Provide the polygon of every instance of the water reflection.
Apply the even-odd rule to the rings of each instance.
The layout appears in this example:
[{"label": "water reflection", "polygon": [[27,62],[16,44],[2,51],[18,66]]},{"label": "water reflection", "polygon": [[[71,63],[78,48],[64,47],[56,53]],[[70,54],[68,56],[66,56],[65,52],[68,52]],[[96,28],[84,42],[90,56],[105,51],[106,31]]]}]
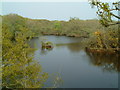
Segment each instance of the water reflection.
[{"label": "water reflection", "polygon": [[111,72],[115,71],[116,72],[120,72],[120,66],[119,68],[120,62],[120,60],[117,59],[120,58],[120,55],[116,54],[110,54],[112,55],[105,53],[107,54],[101,53],[97,54],[99,53],[94,53],[86,51],[87,55],[90,55],[88,56],[92,59],[90,59],[92,64],[96,66],[98,66],[102,67],[104,71],[107,71]]},{"label": "water reflection", "polygon": [[41,44],[40,46],[40,50],[39,48],[40,54],[41,55],[47,55],[48,53],[54,49],[55,48],[46,48],[46,49],[41,47]]},{"label": "water reflection", "polygon": [[53,75],[53,88],[57,88],[61,86],[63,84],[63,80],[60,73],[54,73],[57,75]]},{"label": "water reflection", "polygon": [[[120,60],[117,59],[120,58],[120,55],[116,54],[112,54],[112,55],[101,53],[102,54],[91,53],[87,51],[85,51],[88,56],[90,57],[90,61],[93,65],[102,67],[103,71],[113,72],[112,71],[120,72],[120,66],[119,68],[120,62]],[[52,41],[51,38],[53,39],[54,38],[53,42],[55,43],[57,42],[56,46],[54,47],[58,48],[62,48],[65,47],[72,53],[76,53],[80,52],[80,51],[85,49],[85,46],[83,42],[82,43],[83,39],[79,39],[78,37],[76,41],[75,39],[77,38],[62,37],[62,38],[67,38],[67,39],[65,39],[65,42],[68,38],[68,41],[65,43],[64,40],[63,41],[60,37],[56,37],[58,38],[56,39],[55,40],[56,36],[46,36],[51,39],[47,39]],[[43,50],[40,52],[44,53],[47,52],[49,51],[45,51],[45,52]],[[61,43],[58,43],[58,41],[61,41]],[[53,49],[49,50],[50,51]],[[69,44],[68,42],[69,40]]]},{"label": "water reflection", "polygon": [[78,43],[73,43],[61,44],[56,44],[56,47],[60,48],[67,47],[69,50],[70,51],[73,53],[75,53],[73,52],[77,53],[84,49],[85,46],[81,44],[83,43],[80,42],[76,42]]},{"label": "water reflection", "polygon": [[[77,38],[77,41],[75,38],[61,37],[51,36],[47,36],[48,38],[47,42],[48,41],[50,41],[55,44],[54,48],[50,50],[41,50],[40,45],[40,40],[38,39],[36,39],[35,43],[37,44],[35,48],[39,49],[35,52],[35,60],[38,60],[41,64],[43,67],[44,71],[49,73],[49,75],[51,75],[45,84],[45,87],[49,87],[54,86],[52,87],[69,88],[85,88],[83,87],[90,88],[100,88],[100,87],[104,88],[117,87],[118,80],[117,75],[118,75],[117,73],[119,70],[119,68],[117,68],[118,64],[115,60],[114,62],[116,56],[111,56],[112,58],[102,55],[92,55],[89,53],[84,51],[84,48],[85,46],[80,38]],[[58,71],[60,70],[59,69],[62,65],[62,73]],[[58,72],[60,73],[58,74],[54,74],[57,72]],[[91,81],[93,82],[95,83],[91,83]],[[113,72],[115,73],[110,73]],[[64,84],[63,82],[64,80]],[[103,72],[104,71],[106,72]]]},{"label": "water reflection", "polygon": [[[117,59],[120,58],[120,55],[116,54],[111,54],[113,55],[107,54],[102,53],[104,54],[100,53],[102,54],[92,53],[91,53],[87,51],[86,52],[86,53],[90,58],[92,64],[96,66],[99,66],[103,68],[103,72],[104,71],[114,72],[112,71],[120,72],[120,66],[119,68],[120,62],[120,60]],[[56,44],[56,47],[61,47],[59,48],[67,47],[69,50],[70,51],[73,53],[76,52],[77,53],[84,49],[85,49],[84,45],[81,44],[83,43],[71,43],[67,44]]]}]

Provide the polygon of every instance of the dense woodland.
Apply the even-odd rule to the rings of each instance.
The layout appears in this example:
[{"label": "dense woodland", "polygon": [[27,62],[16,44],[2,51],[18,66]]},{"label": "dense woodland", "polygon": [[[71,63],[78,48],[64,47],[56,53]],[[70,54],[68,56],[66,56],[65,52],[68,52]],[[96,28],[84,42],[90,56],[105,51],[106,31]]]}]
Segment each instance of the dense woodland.
[{"label": "dense woodland", "polygon": [[[57,35],[59,36],[64,35],[62,36],[76,37],[87,38],[86,41],[87,42],[89,43],[90,47],[94,48],[117,48],[118,46],[118,25],[114,25],[109,27],[103,27],[99,22],[99,20],[81,20],[78,18],[70,18],[70,20],[68,21],[56,21],[58,20],[52,21],[41,19],[33,19],[25,18],[21,16],[14,14],[10,14],[8,15],[3,16],[3,26],[6,26],[10,29],[10,33],[12,33],[11,39],[13,40],[17,40],[15,38],[20,31],[18,28],[26,32],[25,35],[25,37],[30,38],[37,37],[41,35]],[[3,31],[4,33],[4,28]],[[103,46],[104,44],[104,47]]]},{"label": "dense woodland", "polygon": [[5,88],[39,88],[44,86],[44,83],[48,77],[48,74],[43,72],[41,67],[39,63],[34,60],[33,59],[33,55],[34,49],[30,47],[27,43],[29,39],[26,37],[30,37],[33,35],[26,26],[26,20],[20,16],[14,15],[9,15],[4,17],[3,16],[2,33],[2,87]]},{"label": "dense woodland", "polygon": [[118,25],[114,25],[106,28],[102,26],[99,22],[99,20],[81,20],[78,18],[72,18],[71,17],[69,21],[56,21],[58,20],[52,21],[41,19],[31,19],[20,16],[16,14],[11,14],[2,16],[2,38],[3,39],[2,46],[2,50],[3,70],[3,79],[2,83],[3,87],[7,88],[22,87],[32,88],[37,87],[42,87],[44,86],[43,82],[44,83],[48,77],[48,74],[43,72],[41,67],[36,61],[32,59],[32,54],[33,56],[34,49],[29,46],[27,42],[33,38],[38,37],[42,35],[49,35],[66,36],[71,37],[84,38],[84,41],[85,47],[99,49],[113,49],[115,53],[118,51],[115,51],[118,46]]}]

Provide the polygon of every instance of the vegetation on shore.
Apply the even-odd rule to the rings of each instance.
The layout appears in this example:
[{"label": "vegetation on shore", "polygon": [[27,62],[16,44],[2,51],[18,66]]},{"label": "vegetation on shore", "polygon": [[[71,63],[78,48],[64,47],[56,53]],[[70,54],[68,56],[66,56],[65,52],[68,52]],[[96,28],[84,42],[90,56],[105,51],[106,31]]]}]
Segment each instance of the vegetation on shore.
[{"label": "vegetation on shore", "polygon": [[[0,14],[0,27],[2,27],[2,35],[0,35],[1,38],[2,36],[2,41],[0,37],[0,46],[2,46],[2,71],[0,70],[2,73],[2,87],[11,89],[18,88],[41,88],[44,86],[44,82],[46,81],[48,77],[48,73],[43,72],[41,67],[39,63],[34,60],[33,59],[33,53],[35,50],[29,46],[27,42],[31,40],[31,39],[35,37],[39,37],[41,35],[51,35],[64,36],[73,37],[84,38],[83,42],[81,47],[84,46],[87,53],[92,59],[91,59],[93,64],[95,65],[102,66],[105,64],[107,64],[105,67],[110,66],[110,70],[116,69],[114,70],[119,71],[120,71],[118,58],[120,54],[119,32],[118,30],[119,26],[116,24],[120,24],[120,22],[118,21],[113,21],[112,18],[113,17],[120,19],[118,15],[114,14],[113,11],[119,11],[119,2],[116,2],[112,3],[112,7],[111,9],[108,3],[100,2],[97,0],[90,0],[91,5],[96,6],[98,10],[97,13],[100,19],[101,20],[81,20],[78,18],[72,18],[71,17],[69,21],[60,21],[56,20],[52,21],[40,19],[33,19],[25,18],[16,14],[12,14],[1,16]],[[51,48],[53,47],[52,43],[48,42],[42,42],[42,48],[44,49]],[[106,59],[107,55],[112,55],[112,60],[110,56],[110,60]],[[57,80],[61,80],[61,78],[57,78]],[[104,25],[105,27],[101,26]],[[59,46],[61,45],[56,45]]]},{"label": "vegetation on shore", "polygon": [[26,26],[25,21],[22,17],[14,16],[10,16],[8,17],[3,17],[2,30],[2,87],[5,88],[13,89],[18,88],[42,88],[44,85],[44,83],[48,77],[48,74],[42,71],[42,67],[40,65],[37,61],[33,60],[33,55],[34,49],[30,47],[27,43],[27,41],[31,39],[27,37],[32,37],[33,35]]},{"label": "vegetation on shore", "polygon": [[6,88],[22,87],[26,88],[43,87],[44,84],[43,84],[46,80],[48,76],[47,73],[42,72],[41,66],[33,60],[32,53],[33,55],[34,49],[30,47],[26,42],[30,40],[34,37],[38,37],[41,35],[48,35],[67,36],[72,37],[85,38],[83,44],[84,42],[85,47],[102,50],[107,50],[109,49],[116,53],[119,47],[118,46],[118,26],[116,25],[105,28],[99,22],[99,20],[81,20],[78,18],[72,18],[71,17],[69,21],[56,21],[58,20],[53,21],[45,20],[31,19],[25,18],[16,14],[8,14],[10,15],[6,15],[2,16],[3,21],[2,28],[2,40],[3,38],[2,47],[2,55],[3,67],[2,65],[3,73],[3,77],[2,86]]},{"label": "vegetation on shore", "polygon": [[[87,47],[94,48],[117,48],[118,46],[118,25],[111,26],[107,27],[103,27],[99,22],[99,20],[81,20],[78,18],[70,18],[70,20],[68,21],[56,21],[58,20],[52,21],[47,20],[31,19],[25,18],[21,16],[14,14],[10,14],[8,15],[2,16],[3,18],[3,22],[8,22],[5,24],[7,24],[11,25],[10,33],[12,33],[12,35],[14,31],[14,36],[20,31],[14,29],[17,28],[21,25],[23,25],[23,27],[26,27],[29,32],[26,33],[26,38],[29,39],[33,37],[37,37],[41,35],[50,35],[65,36],[76,37],[87,38],[85,42],[86,42]],[[10,22],[12,24],[9,24]],[[12,39],[14,39],[13,37]]]},{"label": "vegetation on shore", "polygon": [[[109,32],[108,30],[106,34],[104,35],[108,36],[103,38],[107,38],[107,42],[106,40],[104,41],[102,37],[103,37],[103,33],[102,35],[101,32],[96,32],[97,38],[97,40],[99,40],[101,47],[105,49],[107,51],[106,49],[112,48],[112,51],[118,53],[116,54],[120,54],[120,49],[119,36],[118,36],[120,33],[119,29],[120,21],[119,22],[120,18],[120,15],[118,14],[120,10],[120,3],[119,1],[111,2],[107,3],[109,2],[102,2],[98,0],[89,0],[89,4],[90,3],[92,7],[96,7],[97,9],[97,11],[96,12],[98,17],[101,24],[105,27],[113,26],[114,25],[117,29],[114,30],[113,28],[111,29],[108,28]],[[114,21],[115,18],[117,21]]]}]

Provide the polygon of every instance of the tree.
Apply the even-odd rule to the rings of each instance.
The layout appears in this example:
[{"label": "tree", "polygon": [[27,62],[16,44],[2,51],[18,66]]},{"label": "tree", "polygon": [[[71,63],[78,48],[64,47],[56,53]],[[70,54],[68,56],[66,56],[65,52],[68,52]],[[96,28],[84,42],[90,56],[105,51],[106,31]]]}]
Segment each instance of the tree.
[{"label": "tree", "polygon": [[[96,6],[98,10],[96,11],[98,12],[96,12],[99,17],[100,21],[100,23],[106,27],[111,26],[109,25],[113,25],[120,24],[120,20],[119,22],[120,18],[120,14],[119,16],[120,12],[120,2],[113,2],[111,7],[110,4],[106,2],[101,2],[98,0],[89,0],[89,1],[92,6],[92,7]],[[119,20],[117,22],[112,19],[115,18]],[[118,11],[117,15],[115,12],[117,12]]]},{"label": "tree", "polygon": [[55,21],[54,26],[54,30],[59,30],[61,27],[61,23],[59,21]]},{"label": "tree", "polygon": [[29,30],[26,26],[25,22],[21,21],[19,20],[21,19],[16,20],[13,21],[12,25],[9,23],[12,17],[12,15],[10,19],[5,19],[6,17],[3,18],[2,31],[2,87],[5,88],[13,89],[18,88],[42,88],[44,85],[44,83],[48,77],[48,74],[42,71],[42,69],[39,63],[34,60],[33,59],[32,54],[33,56],[34,49],[31,48],[27,42],[28,42],[28,38],[27,40],[28,35],[30,35],[29,37],[33,34],[30,34]]}]

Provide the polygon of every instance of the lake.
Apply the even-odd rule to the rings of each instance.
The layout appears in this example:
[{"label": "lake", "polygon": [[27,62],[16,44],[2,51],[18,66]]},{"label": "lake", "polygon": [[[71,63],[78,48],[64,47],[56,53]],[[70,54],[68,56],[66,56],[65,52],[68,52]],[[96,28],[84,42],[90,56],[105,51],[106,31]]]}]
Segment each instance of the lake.
[{"label": "lake", "polygon": [[[48,73],[49,75],[49,77],[44,87],[49,87],[68,88],[117,88],[118,86],[118,69],[116,65],[118,65],[114,59],[116,59],[115,57],[107,56],[102,56],[104,57],[97,55],[92,57],[84,50],[84,46],[81,42],[85,39],[71,37],[61,36],[43,36],[41,37],[32,39],[31,43],[31,47],[35,48],[37,49],[34,54],[34,59],[36,60],[42,65],[43,71]],[[50,41],[54,44],[54,48],[49,50],[41,50],[41,40],[46,41]]]}]

